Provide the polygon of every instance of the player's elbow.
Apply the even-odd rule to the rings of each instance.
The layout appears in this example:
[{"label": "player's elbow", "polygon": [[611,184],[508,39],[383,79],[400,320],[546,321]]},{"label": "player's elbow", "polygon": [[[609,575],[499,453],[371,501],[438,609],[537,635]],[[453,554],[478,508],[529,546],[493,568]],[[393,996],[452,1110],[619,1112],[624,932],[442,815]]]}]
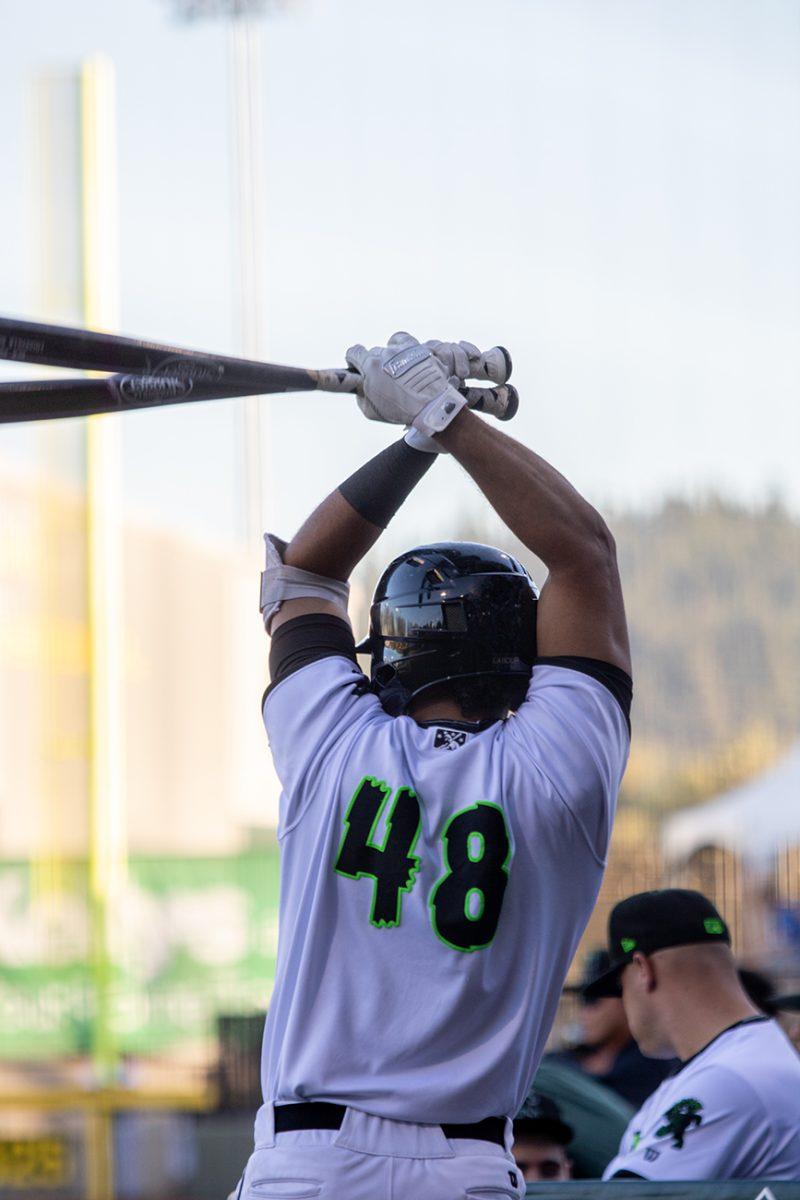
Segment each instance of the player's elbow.
[{"label": "player's elbow", "polygon": [[590,508],[582,531],[582,535],[576,547],[576,557],[580,559],[581,565],[595,573],[606,574],[617,574],[617,553],[615,539],[604,519],[595,509]]},{"label": "player's elbow", "polygon": [[607,524],[597,510],[587,503],[577,512],[573,511],[563,525],[557,537],[542,556],[550,571],[596,576],[614,576],[617,572],[617,556],[615,540]]}]

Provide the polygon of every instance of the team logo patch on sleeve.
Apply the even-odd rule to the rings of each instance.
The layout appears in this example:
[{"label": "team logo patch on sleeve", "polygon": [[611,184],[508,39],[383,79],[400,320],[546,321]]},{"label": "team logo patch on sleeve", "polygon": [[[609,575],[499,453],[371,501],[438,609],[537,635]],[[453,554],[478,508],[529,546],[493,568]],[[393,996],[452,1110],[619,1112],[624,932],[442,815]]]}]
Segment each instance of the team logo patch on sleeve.
[{"label": "team logo patch on sleeve", "polygon": [[679,1149],[683,1148],[685,1135],[692,1126],[700,1126],[702,1119],[700,1112],[702,1105],[700,1101],[693,1099],[685,1099],[678,1102],[666,1111],[663,1118],[665,1123],[656,1130],[656,1136],[661,1137],[671,1136],[673,1140],[672,1144],[674,1148]]},{"label": "team logo patch on sleeve", "polygon": [[468,736],[467,732],[443,728],[437,728],[434,743],[434,748],[442,748],[452,751],[457,749],[465,744]]}]

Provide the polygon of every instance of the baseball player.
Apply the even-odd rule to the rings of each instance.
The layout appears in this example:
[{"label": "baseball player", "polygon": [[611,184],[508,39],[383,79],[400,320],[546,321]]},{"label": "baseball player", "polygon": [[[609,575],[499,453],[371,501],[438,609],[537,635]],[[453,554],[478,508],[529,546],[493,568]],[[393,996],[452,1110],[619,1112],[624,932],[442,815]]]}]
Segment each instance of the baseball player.
[{"label": "baseball player", "polygon": [[[340,1200],[443,1200],[524,1195],[524,1182],[512,1156],[511,1117],[522,1105],[550,1028],[565,975],[601,883],[615,802],[629,747],[630,661],[614,542],[598,513],[544,460],[470,412],[451,381],[464,376],[465,345],[420,344],[404,333],[382,348],[352,347],[347,362],[363,376],[362,409],[370,419],[410,427],[407,434],[367,463],[322,502],[288,545],[268,536],[260,606],[272,643],[263,718],[282,789],[279,830],[282,859],[279,948],[274,991],[265,1028],[262,1068],[264,1102],[256,1119],[255,1146],[239,1188],[239,1197],[319,1197]],[[371,680],[362,673],[347,614],[347,578],[439,454],[448,452],[463,466],[507,525],[550,569],[540,596],[523,566],[501,550],[477,544],[427,543],[399,556],[382,574],[371,609],[369,638],[357,649],[371,656]]]},{"label": "baseball player", "polygon": [[528,1095],[524,1108],[513,1121],[515,1159],[526,1182],[567,1181],[573,1178],[572,1163],[566,1150],[574,1136],[573,1130],[563,1119],[557,1103],[546,1095],[533,1091]]},{"label": "baseball player", "polygon": [[682,1064],[645,1102],[624,1133],[618,1154],[609,1164],[603,1177],[657,1180],[800,1179],[800,1059],[780,1027],[752,1003],[739,980],[726,924],[712,903],[700,893],[679,888],[637,894],[617,904],[609,919],[609,968],[585,990],[591,996],[621,994],[632,1032],[644,1054],[656,1058],[678,1057]]}]

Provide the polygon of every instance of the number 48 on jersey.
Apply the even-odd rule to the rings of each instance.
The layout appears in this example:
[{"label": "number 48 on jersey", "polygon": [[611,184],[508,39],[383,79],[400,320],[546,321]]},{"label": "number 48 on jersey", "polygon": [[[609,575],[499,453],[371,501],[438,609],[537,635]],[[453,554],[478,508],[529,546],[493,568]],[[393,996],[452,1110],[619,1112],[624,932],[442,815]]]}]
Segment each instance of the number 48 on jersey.
[{"label": "number 48 on jersey", "polygon": [[[442,832],[442,859],[445,870],[432,889],[428,902],[433,931],[447,946],[466,953],[487,948],[496,934],[509,874],[511,843],[503,812],[496,804],[480,801],[453,814]],[[401,923],[403,897],[415,887],[420,861],[415,850],[421,827],[421,811],[418,797],[410,787],[399,787],[387,814],[382,844],[375,843],[376,832],[392,797],[392,789],[383,782],[367,775],[356,789],[344,819],[344,833],[335,866],[337,873],[351,879],[372,878],[373,890],[369,922],[379,928],[393,928]]]}]

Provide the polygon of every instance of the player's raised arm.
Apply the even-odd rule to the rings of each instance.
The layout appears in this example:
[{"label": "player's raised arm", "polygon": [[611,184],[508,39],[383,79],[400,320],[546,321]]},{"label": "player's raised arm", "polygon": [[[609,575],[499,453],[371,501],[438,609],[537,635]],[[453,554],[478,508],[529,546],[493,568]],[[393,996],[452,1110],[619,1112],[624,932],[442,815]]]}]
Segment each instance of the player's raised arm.
[{"label": "player's raised arm", "polygon": [[373,545],[398,509],[435,460],[436,453],[416,449],[402,438],[379,453],[347,479],[314,510],[288,545],[267,535],[267,569],[262,576],[261,608],[267,630],[272,633],[294,617],[316,614],[326,614],[347,621],[348,579],[353,569]]},{"label": "player's raised arm", "polygon": [[537,648],[539,656],[574,656],[607,662],[630,674],[630,654],[623,600],[613,537],[601,516],[560,473],[534,452],[465,410],[436,439],[463,465],[511,531],[546,564],[549,574],[537,606]]},{"label": "player's raised arm", "polygon": [[431,436],[444,430],[467,402],[451,383],[448,370],[458,371],[459,354],[464,358],[463,371],[468,370],[468,359],[458,345],[432,342],[422,345],[407,333],[396,333],[386,346],[367,351],[362,345],[352,346],[347,353],[347,363],[364,377],[364,393],[357,402],[368,419],[411,427],[404,437],[375,456],[334,491],[314,511],[288,545],[271,536],[267,536],[267,569],[262,577],[261,608],[267,630],[270,634],[295,617],[321,613],[347,620],[347,579],[442,450]]}]

